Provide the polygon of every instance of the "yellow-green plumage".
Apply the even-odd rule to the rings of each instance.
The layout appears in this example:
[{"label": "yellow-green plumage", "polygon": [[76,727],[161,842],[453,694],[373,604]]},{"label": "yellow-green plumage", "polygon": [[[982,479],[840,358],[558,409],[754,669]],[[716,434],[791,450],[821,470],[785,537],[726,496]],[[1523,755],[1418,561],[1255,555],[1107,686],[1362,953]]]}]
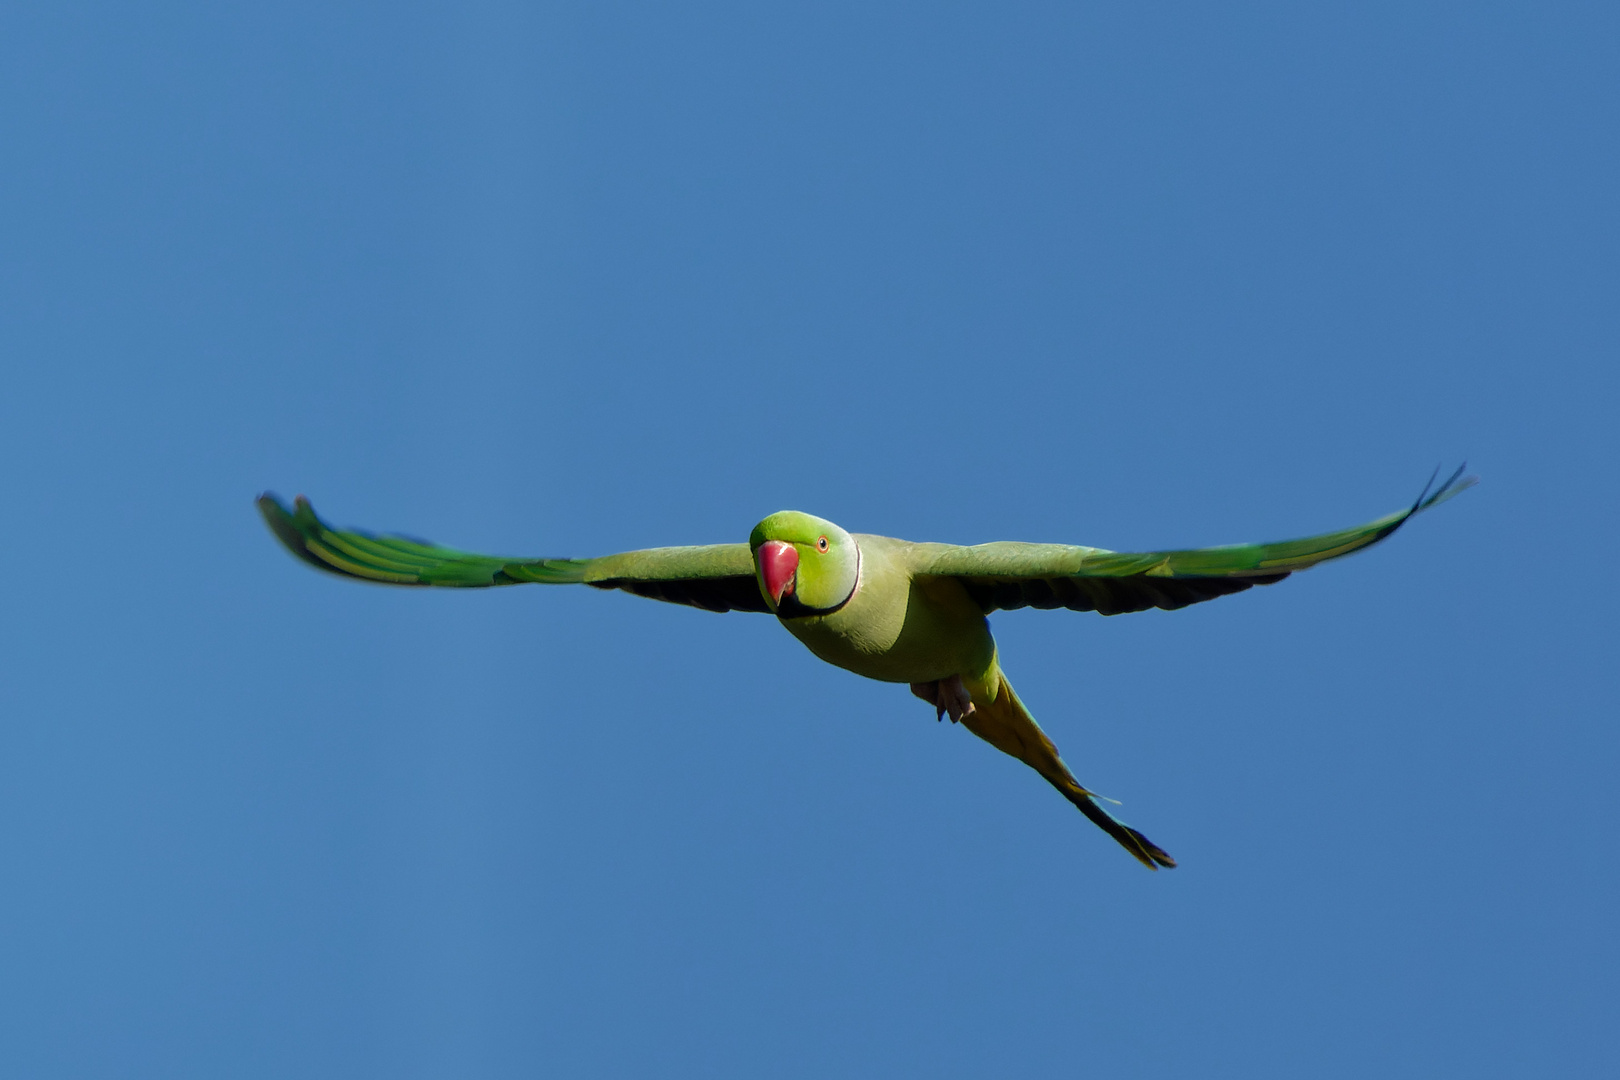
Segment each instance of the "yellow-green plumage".
[{"label": "yellow-green plumage", "polygon": [[258,506],[275,535],[299,558],[332,573],[385,584],[470,587],[522,584],[586,584],[717,611],[770,612],[820,659],[871,679],[902,683],[986,741],[1029,765],[1149,868],[1176,865],[1166,853],[1111,815],[1074,777],[1002,673],[985,615],[998,609],[1062,607],[1113,614],[1156,608],[1171,610],[1259,585],[1379,542],[1407,520],[1472,485],[1460,470],[1405,510],[1355,528],[1295,541],[1147,553],[1120,553],[1084,546],[1000,542],[971,546],[919,543],[847,532],[830,522],[791,510],[771,515],[755,526],[748,543],[650,549],[596,558],[503,558],[474,554],[406,538],[329,528],[301,496],[290,509],[266,494]]}]

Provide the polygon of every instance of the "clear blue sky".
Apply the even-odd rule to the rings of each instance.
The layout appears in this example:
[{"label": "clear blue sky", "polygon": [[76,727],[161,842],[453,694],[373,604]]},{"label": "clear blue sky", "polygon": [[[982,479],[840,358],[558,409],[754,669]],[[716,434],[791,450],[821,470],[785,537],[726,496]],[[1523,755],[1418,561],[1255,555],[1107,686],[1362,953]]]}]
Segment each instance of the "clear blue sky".
[{"label": "clear blue sky", "polygon": [[[1620,335],[1620,15],[1613,4],[1021,5],[530,5],[482,3],[38,5],[8,11],[0,38],[0,480],[7,515],[0,669],[0,1072],[13,1077],[1386,1077],[1608,1076],[1620,986],[1615,538]],[[1148,874],[1037,778],[905,693],[819,664],[767,616],[712,614],[589,590],[391,591],[317,575],[274,546],[251,505],[260,490],[308,494],[331,519],[503,554],[568,555],[744,538],[759,517],[786,506],[913,540],[1056,540],[1127,549],[1280,539],[1362,522],[1410,501],[1434,467],[1467,459],[1484,483],[1371,552],[1193,610],[1114,617],[1026,610],[993,619],[1007,670],[1080,775],[1182,863]]]}]

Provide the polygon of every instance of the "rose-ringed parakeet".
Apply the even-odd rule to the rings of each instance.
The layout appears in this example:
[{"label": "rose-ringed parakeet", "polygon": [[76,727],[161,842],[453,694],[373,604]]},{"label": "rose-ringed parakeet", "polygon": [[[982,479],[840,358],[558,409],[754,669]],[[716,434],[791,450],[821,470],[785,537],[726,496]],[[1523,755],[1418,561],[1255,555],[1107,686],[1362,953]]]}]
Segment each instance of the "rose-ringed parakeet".
[{"label": "rose-ringed parakeet", "polygon": [[1291,573],[1377,543],[1409,519],[1473,484],[1460,469],[1435,491],[1426,490],[1409,508],[1358,527],[1296,541],[1131,554],[1073,545],[999,542],[970,546],[913,542],[849,532],[828,521],[797,511],[778,512],[760,521],[746,543],[649,549],[589,559],[487,557],[402,537],[331,529],[301,496],[290,510],[271,494],[259,497],[258,506],[272,531],[294,554],[322,570],[374,582],[420,586],[482,587],[528,583],[590,585],[710,610],[771,613],[819,658],[875,680],[908,684],[912,692],[995,747],[1031,766],[1089,818],[1151,869],[1177,865],[1167,853],[1109,812],[1073,775],[1001,671],[986,615],[997,610],[1062,607],[1111,615],[1157,608],[1170,610],[1282,580]]}]

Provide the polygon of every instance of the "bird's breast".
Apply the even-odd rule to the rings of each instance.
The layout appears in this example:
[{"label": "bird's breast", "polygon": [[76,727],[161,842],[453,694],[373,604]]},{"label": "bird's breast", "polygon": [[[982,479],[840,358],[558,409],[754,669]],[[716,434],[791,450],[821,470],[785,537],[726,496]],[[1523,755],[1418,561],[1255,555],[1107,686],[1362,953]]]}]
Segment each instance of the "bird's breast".
[{"label": "bird's breast", "polygon": [[853,595],[839,610],[828,615],[780,620],[819,659],[867,677],[892,682],[921,682],[987,669],[995,655],[986,620],[955,580],[929,579],[914,580],[903,557],[905,547],[901,542],[862,536],[861,576]]}]

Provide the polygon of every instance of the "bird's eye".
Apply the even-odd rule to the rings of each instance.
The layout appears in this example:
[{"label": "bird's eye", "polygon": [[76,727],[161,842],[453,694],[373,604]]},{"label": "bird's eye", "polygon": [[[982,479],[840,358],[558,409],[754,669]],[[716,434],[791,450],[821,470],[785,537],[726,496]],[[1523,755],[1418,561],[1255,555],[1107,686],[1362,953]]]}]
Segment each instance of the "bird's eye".
[{"label": "bird's eye", "polygon": [[816,545],[819,551],[826,552],[830,546],[826,536],[822,536],[818,538]]}]

